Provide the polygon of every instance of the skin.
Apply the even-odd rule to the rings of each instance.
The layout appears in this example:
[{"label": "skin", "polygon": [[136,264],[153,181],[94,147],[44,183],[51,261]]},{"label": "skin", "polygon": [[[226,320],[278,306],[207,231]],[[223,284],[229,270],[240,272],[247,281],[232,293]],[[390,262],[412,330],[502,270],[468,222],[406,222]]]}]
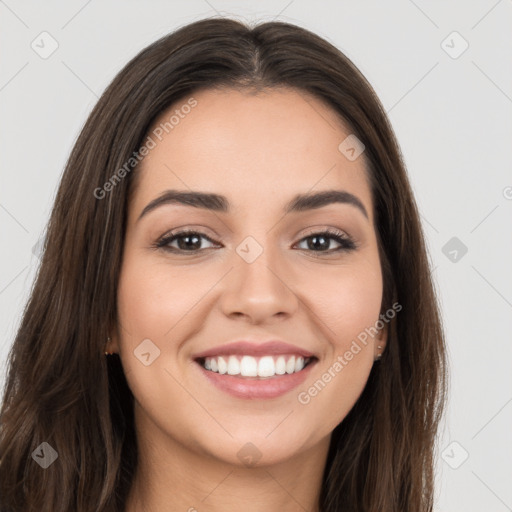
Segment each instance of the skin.
[{"label": "skin", "polygon": [[[136,187],[128,208],[127,228],[118,294],[118,319],[108,350],[119,353],[135,402],[135,421],[140,461],[126,511],[196,511],[316,510],[331,432],[350,411],[365,386],[376,355],[384,349],[387,335],[386,327],[366,344],[307,405],[298,402],[298,393],[307,389],[348,350],[359,334],[379,319],[383,287],[370,192],[363,156],[351,162],[337,148],[351,132],[328,106],[311,96],[288,89],[274,89],[255,94],[230,90],[204,90],[192,95],[199,103],[147,155],[138,170]],[[238,399],[210,385],[192,356],[211,347],[247,337],[261,341],[278,338],[309,350],[319,357],[304,384],[277,398],[261,400]],[[213,192],[228,197],[231,212],[222,213],[176,204],[164,204],[138,219],[145,206],[168,189]],[[308,211],[283,214],[284,205],[296,195],[332,189],[344,190],[358,197],[368,213],[368,219],[354,205],[337,203]],[[178,228],[194,228],[213,240],[203,239],[199,250],[177,254],[153,247],[162,236]],[[332,238],[325,242],[331,253],[308,248],[307,238],[328,228],[341,231],[357,243],[355,251],[332,251],[341,245]],[[143,339],[149,339],[160,349],[160,356],[146,367],[133,353]],[[264,250],[250,265],[235,250],[247,236],[252,236]],[[253,443],[261,457],[256,465],[249,467],[236,455],[247,443]],[[167,119],[178,106],[174,105],[160,119]],[[178,249],[178,239],[170,245]]]}]

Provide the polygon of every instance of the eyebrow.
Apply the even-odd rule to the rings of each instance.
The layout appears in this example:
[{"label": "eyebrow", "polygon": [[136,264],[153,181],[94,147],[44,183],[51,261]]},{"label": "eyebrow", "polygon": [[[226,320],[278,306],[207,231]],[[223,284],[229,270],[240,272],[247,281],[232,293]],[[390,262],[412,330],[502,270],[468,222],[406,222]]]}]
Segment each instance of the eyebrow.
[{"label": "eyebrow", "polygon": [[[139,220],[151,211],[163,205],[172,204],[178,204],[223,213],[229,213],[230,203],[226,197],[218,194],[193,191],[168,190],[150,202],[142,211],[138,219]],[[301,212],[313,209],[318,209],[328,205],[338,203],[351,205],[355,207],[369,220],[368,212],[360,199],[356,196],[346,191],[338,190],[327,190],[321,192],[302,194],[297,195],[285,205],[284,210],[285,213]]]}]

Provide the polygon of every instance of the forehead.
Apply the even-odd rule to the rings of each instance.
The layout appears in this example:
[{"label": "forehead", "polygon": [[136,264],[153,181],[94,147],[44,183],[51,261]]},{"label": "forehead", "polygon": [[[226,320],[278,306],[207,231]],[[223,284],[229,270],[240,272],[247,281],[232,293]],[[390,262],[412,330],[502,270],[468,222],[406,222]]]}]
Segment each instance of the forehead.
[{"label": "forehead", "polygon": [[363,156],[351,162],[337,148],[351,133],[350,127],[341,120],[337,113],[320,100],[304,92],[291,89],[267,89],[258,93],[228,89],[220,90],[210,89],[200,91],[182,99],[160,115],[148,134],[156,142],[137,170],[137,185],[132,206],[140,211],[146,203],[167,189],[193,190],[218,193],[227,196],[235,208],[243,205],[278,209],[294,195],[328,189],[341,189],[358,195],[371,215],[371,198]]}]

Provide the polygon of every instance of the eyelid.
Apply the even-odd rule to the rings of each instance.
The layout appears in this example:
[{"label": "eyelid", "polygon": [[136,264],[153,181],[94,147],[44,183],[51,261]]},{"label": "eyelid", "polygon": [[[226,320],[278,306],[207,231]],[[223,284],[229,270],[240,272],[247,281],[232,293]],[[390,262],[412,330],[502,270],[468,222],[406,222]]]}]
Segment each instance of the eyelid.
[{"label": "eyelid", "polygon": [[323,226],[315,226],[310,228],[307,228],[305,233],[301,235],[301,240],[306,237],[321,233],[327,233],[334,234],[348,238],[352,238],[346,232],[340,229],[335,227]]},{"label": "eyelid", "polygon": [[173,236],[185,234],[189,233],[198,234],[207,238],[211,241],[215,241],[216,238],[220,238],[220,235],[210,228],[200,225],[195,225],[185,224],[187,225],[178,226],[174,228],[169,229],[156,239],[159,240]]}]

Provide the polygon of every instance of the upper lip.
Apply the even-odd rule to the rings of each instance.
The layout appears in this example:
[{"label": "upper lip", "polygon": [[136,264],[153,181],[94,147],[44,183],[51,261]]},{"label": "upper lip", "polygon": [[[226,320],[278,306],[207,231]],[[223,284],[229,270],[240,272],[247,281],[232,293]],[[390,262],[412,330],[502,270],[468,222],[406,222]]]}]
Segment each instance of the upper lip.
[{"label": "upper lip", "polygon": [[224,355],[245,355],[254,356],[291,354],[300,355],[305,358],[315,356],[312,352],[291,344],[276,340],[272,340],[263,342],[253,342],[242,340],[214,347],[194,355],[194,359],[201,359],[207,357],[214,357]]}]

